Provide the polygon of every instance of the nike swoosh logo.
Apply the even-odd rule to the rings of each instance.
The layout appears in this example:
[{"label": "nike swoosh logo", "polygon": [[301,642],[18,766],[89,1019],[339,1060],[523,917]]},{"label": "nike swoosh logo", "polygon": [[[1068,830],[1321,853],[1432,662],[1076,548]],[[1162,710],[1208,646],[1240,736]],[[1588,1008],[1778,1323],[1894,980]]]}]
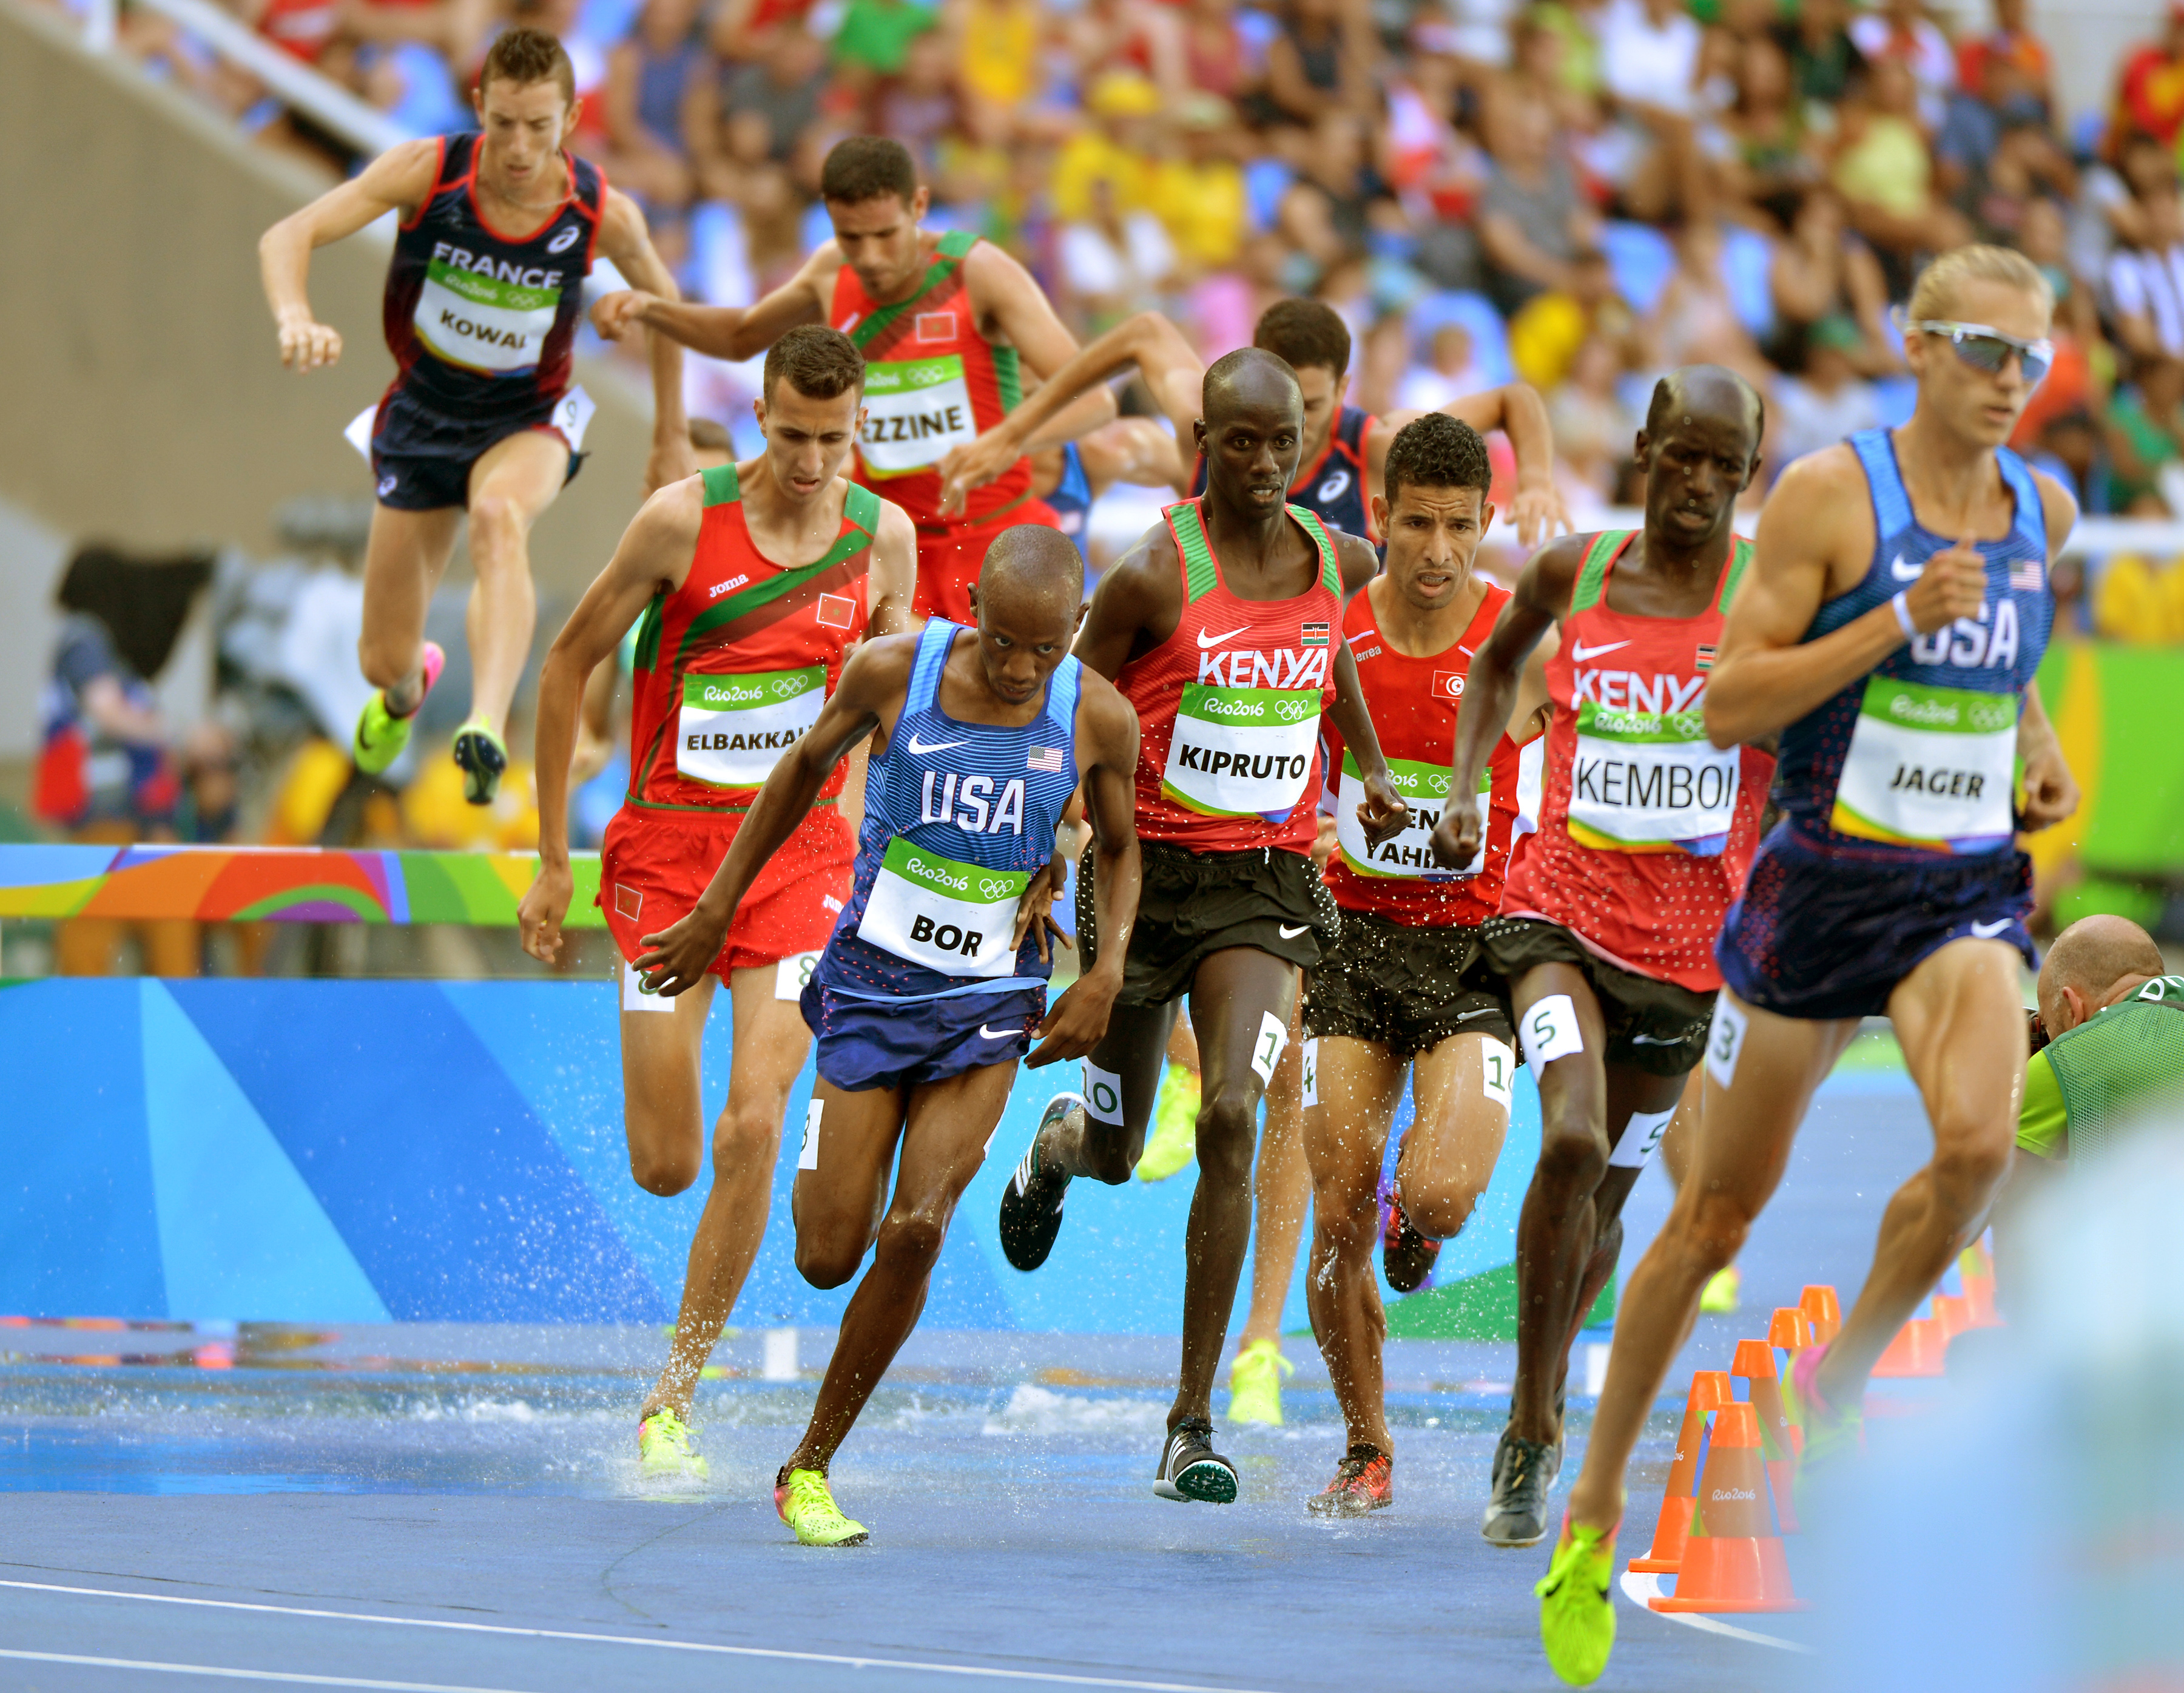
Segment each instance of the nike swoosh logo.
[{"label": "nike swoosh logo", "polygon": [[1305,933],[1311,925],[1297,925],[1293,927],[1286,925],[1278,925],[1278,932],[1280,937],[1285,939],[1295,938]]},{"label": "nike swoosh logo", "polygon": [[1629,639],[1614,642],[1601,644],[1589,647],[1580,642],[1574,645],[1571,651],[1574,662],[1583,662],[1593,657],[1625,647],[1631,643]]},{"label": "nike swoosh logo", "polygon": [[1892,576],[1898,581],[1914,581],[1921,578],[1925,567],[1924,562],[1915,565],[1908,564],[1902,555],[1898,554],[1892,562],[1891,568]]},{"label": "nike swoosh logo", "polygon": [[1631,1045],[1642,1045],[1668,1046],[1680,1044],[1686,1037],[1656,1037],[1643,1034],[1633,1034],[1630,1038]]},{"label": "nike swoosh logo", "polygon": [[1020,1030],[1010,1029],[996,1031],[982,1024],[978,1031],[982,1037],[990,1040],[1005,1039],[1015,1034],[1021,1033]]},{"label": "nike swoosh logo", "polygon": [[1210,635],[1201,629],[1197,635],[1197,644],[1202,649],[1209,648],[1223,643],[1246,632],[1249,626],[1241,626],[1236,629],[1220,634]]},{"label": "nike swoosh logo", "polygon": [[968,743],[965,740],[922,745],[914,732],[908,740],[908,751],[914,756],[924,756],[941,751],[958,748]]},{"label": "nike swoosh logo", "polygon": [[1970,926],[1970,933],[1977,938],[1995,938],[2010,928],[2013,919],[2002,919],[1991,923],[1973,923]]}]

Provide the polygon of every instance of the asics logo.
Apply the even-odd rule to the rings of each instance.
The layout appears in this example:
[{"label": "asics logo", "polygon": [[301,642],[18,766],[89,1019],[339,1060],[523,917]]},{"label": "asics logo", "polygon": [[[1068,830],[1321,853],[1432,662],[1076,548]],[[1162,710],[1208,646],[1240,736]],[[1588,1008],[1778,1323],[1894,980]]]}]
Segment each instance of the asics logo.
[{"label": "asics logo", "polygon": [[927,756],[940,751],[955,749],[967,744],[967,740],[928,744],[921,744],[915,731],[908,740],[908,751],[914,756]]},{"label": "asics logo", "polygon": [[1278,935],[1284,940],[1296,937],[1305,933],[1310,925],[1278,925]]},{"label": "asics logo", "polygon": [[1197,633],[1197,643],[1201,650],[1220,645],[1247,631],[1249,626],[1240,626],[1237,629],[1217,634],[1211,634],[1202,630]]},{"label": "asics logo", "polygon": [[559,254],[573,246],[582,232],[579,226],[569,226],[561,231],[548,243],[546,250],[549,254]]},{"label": "asics logo", "polygon": [[2005,919],[1989,923],[1975,922],[1970,926],[1970,934],[1978,938],[1994,938],[1999,936],[2011,926],[2013,919]]},{"label": "asics logo", "polygon": [[1609,643],[1603,643],[1588,646],[1580,641],[1573,645],[1572,656],[1574,662],[1583,662],[1598,656],[1625,647],[1630,644],[1629,639]]},{"label": "asics logo", "polygon": [[1893,578],[1899,581],[1915,581],[1923,575],[1925,566],[1924,562],[1914,565],[1908,563],[1900,552],[1892,562],[1891,569]]}]

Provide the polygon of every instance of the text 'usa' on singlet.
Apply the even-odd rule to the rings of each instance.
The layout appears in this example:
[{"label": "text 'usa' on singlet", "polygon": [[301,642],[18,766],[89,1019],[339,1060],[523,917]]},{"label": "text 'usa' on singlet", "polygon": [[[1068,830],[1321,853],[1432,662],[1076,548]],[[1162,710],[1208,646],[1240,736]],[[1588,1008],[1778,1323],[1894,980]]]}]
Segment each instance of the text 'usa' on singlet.
[{"label": "text 'usa' on singlet", "polygon": [[[864,488],[848,487],[840,530],[829,550],[811,564],[792,569],[776,566],[760,552],[749,533],[735,464],[703,471],[704,509],[689,573],[679,589],[656,595],[638,626],[633,662],[630,806],[667,813],[746,811],[782,755],[812,725],[838,679],[847,649],[864,634],[866,619],[866,579],[882,502]],[[844,769],[838,764],[820,791],[822,802],[839,795]]]},{"label": "text 'usa' on singlet", "polygon": [[1539,828],[1521,836],[1512,856],[1502,909],[1506,915],[1541,917],[1568,928],[1612,964],[1700,992],[1721,986],[1713,944],[1751,866],[1772,759],[1749,748],[1715,749],[1706,738],[1702,700],[1727,610],[1752,553],[1749,542],[1736,539],[1709,608],[1688,619],[1617,612],[1607,603],[1611,570],[1639,532],[1623,530],[1592,538],[1546,677],[1555,710],[1546,740]]},{"label": "text 'usa' on singlet", "polygon": [[[1373,415],[1355,405],[1343,406],[1319,460],[1295,479],[1289,495],[1290,504],[1316,514],[1326,525],[1379,545],[1382,539],[1371,518],[1367,466],[1366,442],[1374,421]],[[1204,494],[1208,471],[1202,454],[1198,457],[1192,489],[1194,497]]]},{"label": "text 'usa' on singlet", "polygon": [[1317,835],[1321,718],[1334,697],[1333,657],[1342,610],[1340,555],[1318,517],[1293,505],[1286,510],[1317,548],[1319,569],[1305,595],[1273,601],[1245,600],[1230,591],[1202,524],[1202,501],[1193,500],[1164,508],[1183,577],[1183,606],[1176,630],[1159,646],[1125,664],[1115,682],[1141,719],[1141,745],[1134,788],[1139,837],[1214,852],[1273,848],[1307,853]]},{"label": "text 'usa' on singlet", "polygon": [[1042,985],[1052,971],[1029,932],[1017,949],[1009,946],[1020,897],[1031,875],[1051,860],[1057,824],[1078,781],[1074,735],[1082,666],[1067,657],[1048,679],[1045,705],[1031,723],[1015,728],[961,722],[946,714],[939,698],[943,672],[958,637],[975,641],[977,632],[934,618],[921,634],[902,712],[882,752],[871,759],[852,893],[813,978],[823,988],[866,998],[908,1000],[1009,992]]},{"label": "text 'usa' on singlet", "polygon": [[1472,657],[1490,633],[1510,594],[1486,582],[1485,598],[1457,642],[1442,653],[1418,658],[1397,651],[1380,636],[1368,592],[1351,600],[1343,623],[1363,693],[1391,778],[1409,807],[1409,820],[1400,835],[1376,847],[1368,844],[1357,812],[1363,798],[1362,772],[1330,722],[1324,731],[1329,758],[1339,773],[1336,814],[1340,848],[1326,868],[1326,885],[1339,907],[1374,913],[1412,926],[1475,925],[1498,910],[1518,807],[1519,748],[1505,734],[1495,746],[1479,791],[1486,808],[1482,846],[1470,864],[1459,870],[1440,869],[1435,862],[1430,840],[1448,795],[1456,723]]},{"label": "text 'usa' on singlet", "polygon": [[964,271],[964,261],[980,237],[967,231],[944,233],[916,293],[905,300],[883,305],[874,303],[848,265],[838,271],[827,321],[857,345],[867,361],[864,396],[866,421],[857,444],[858,478],[902,507],[922,530],[967,528],[993,520],[1026,500],[1033,480],[1030,461],[1022,457],[995,481],[972,493],[960,517],[941,517],[939,467],[948,452],[996,425],[1022,399],[1018,352],[1014,347],[991,344],[980,332]]},{"label": "text 'usa' on singlet", "polygon": [[[1897,649],[1865,678],[1852,684],[1782,731],[1776,799],[1801,841],[1832,855],[1901,859],[2003,852],[2013,847],[2016,737],[2024,690],[2032,682],[2049,639],[2054,608],[2046,573],[2047,539],[2043,506],[2034,475],[2014,452],[1996,449],[1997,465],[2015,501],[2012,529],[2003,539],[1978,544],[1986,564],[1986,594],[1979,612]],[[1821,606],[1804,639],[1815,640],[1888,601],[1919,578],[1928,558],[1955,544],[1917,523],[1888,430],[1875,428],[1849,437],[1871,488],[1877,542],[1865,576],[1852,589]]]},{"label": "text 'usa' on singlet", "polygon": [[442,137],[434,185],[414,217],[398,229],[383,298],[383,334],[400,370],[396,383],[436,411],[473,425],[532,414],[557,398],[568,385],[573,337],[582,310],[582,284],[593,263],[607,183],[589,160],[562,155],[569,186],[561,205],[534,232],[517,237],[492,228],[480,210],[475,186],[482,138],[465,133]]}]

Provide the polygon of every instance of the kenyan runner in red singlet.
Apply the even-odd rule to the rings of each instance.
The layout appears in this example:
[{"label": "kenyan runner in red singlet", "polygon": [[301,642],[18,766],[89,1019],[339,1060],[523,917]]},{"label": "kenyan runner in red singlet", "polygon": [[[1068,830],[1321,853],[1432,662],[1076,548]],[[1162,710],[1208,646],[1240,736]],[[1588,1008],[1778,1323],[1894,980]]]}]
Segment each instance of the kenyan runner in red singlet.
[{"label": "kenyan runner in red singlet", "polygon": [[584,682],[638,620],[629,795],[604,836],[597,898],[623,957],[621,1028],[631,1168],[640,1187],[664,1196],[686,1189],[702,1171],[707,1142],[700,1108],[699,1047],[716,977],[730,986],[736,1037],[727,1104],[712,1135],[715,1178],[694,1240],[675,1336],[663,1373],[639,1412],[639,1453],[648,1472],[703,1473],[685,1422],[699,1375],[733,1308],[764,1232],[784,1109],[810,1043],[797,998],[848,896],[855,830],[841,815],[841,770],[742,907],[705,980],[678,997],[655,996],[628,963],[698,902],[777,760],[813,724],[859,637],[908,628],[915,534],[904,513],[840,477],[861,415],[862,358],[836,331],[808,326],[791,332],[768,355],[759,416],[766,450],[745,465],[724,464],[664,489],[648,501],[554,645],[541,675],[538,735],[541,871],[519,912],[526,949],[552,963],[573,890],[566,845],[567,774]]},{"label": "kenyan runner in red singlet", "polygon": [[[1517,1045],[1501,999],[1464,975],[1479,953],[1479,924],[1496,912],[1517,817],[1518,746],[1504,735],[1486,768],[1486,839],[1460,869],[1440,869],[1433,855],[1467,673],[1510,595],[1472,572],[1472,559],[1494,517],[1486,445],[1468,426],[1431,411],[1405,426],[1389,449],[1385,493],[1373,502],[1375,526],[1389,539],[1385,568],[1351,602],[1343,626],[1390,771],[1410,811],[1401,834],[1374,845],[1357,823],[1363,785],[1357,759],[1331,731],[1327,757],[1340,776],[1334,813],[1342,846],[1327,871],[1327,885],[1342,914],[1341,938],[1305,979],[1304,1146],[1312,1180],[1312,1249],[1304,1289],[1348,1438],[1334,1479],[1308,1506],[1318,1516],[1355,1517],[1393,1503],[1394,1444],[1382,1399],[1380,1300],[1373,1280],[1373,1242],[1379,1232],[1381,1164],[1407,1075],[1418,1108],[1397,1158],[1386,1238],[1388,1282],[1405,1293],[1423,1283],[1441,1241],[1460,1231],[1485,1189],[1508,1129]],[[1514,712],[1528,735],[1539,711],[1535,699]]]},{"label": "kenyan runner in red singlet", "polygon": [[[1191,1213],[1180,1383],[1153,1487],[1164,1498],[1229,1503],[1236,1496],[1235,1467],[1212,1448],[1211,1397],[1249,1234],[1257,1107],[1287,1037],[1300,968],[1318,964],[1340,922],[1308,853],[1316,836],[1322,714],[1337,725],[1361,772],[1364,838],[1378,845],[1407,824],[1340,632],[1342,601],[1375,573],[1373,549],[1284,503],[1302,447],[1302,398],[1293,372],[1273,355],[1247,349],[1219,360],[1206,376],[1197,442],[1210,460],[1207,494],[1180,505],[1100,579],[1077,642],[1077,657],[1118,685],[1142,720],[1135,819],[1144,866],[1137,922],[1124,940],[1123,984],[1104,1038],[1084,1061],[1085,1097],[1056,1099],[1001,1202],[1003,1251],[1018,1270],[1036,1270],[1055,1245],[1067,1182],[1082,1174],[1111,1184],[1128,1181],[1142,1151],[1178,1001],[1188,992],[1203,1068],[1197,1134],[1199,1187]],[[1080,897],[1078,929],[1088,967],[1108,942]]]},{"label": "kenyan runner in red singlet", "polygon": [[[942,516],[939,466],[948,451],[999,423],[1022,394],[1021,372],[1044,381],[1078,351],[1028,271],[993,244],[966,233],[928,234],[918,226],[930,204],[907,149],[889,138],[855,136],[836,145],[822,168],[821,192],[835,232],[788,282],[748,309],[681,305],[643,292],[610,295],[594,309],[594,321],[610,339],[640,322],[711,355],[738,360],[755,356],[794,324],[825,321],[848,334],[868,358],[867,416],[859,439],[856,479],[901,506],[916,522],[919,540],[918,614],[973,623],[967,595],[989,545],[1006,527],[1029,522],[1060,528],[1057,514],[1031,495],[1031,466],[1021,453],[962,515]],[[1113,395],[1104,390],[1086,395],[1025,447],[1026,453],[1055,447],[1114,417]]]},{"label": "kenyan runner in red singlet", "polygon": [[1749,552],[1730,530],[1735,500],[1757,469],[1764,418],[1760,399],[1741,378],[1712,366],[1679,370],[1659,384],[1634,453],[1649,480],[1643,533],[1572,537],[1550,545],[1529,562],[1494,634],[1474,660],[1457,728],[1450,799],[1435,836],[1440,863],[1462,863],[1477,851],[1481,825],[1469,796],[1501,736],[1526,661],[1551,624],[1560,624],[1559,646],[1544,668],[1553,705],[1539,828],[1517,842],[1499,914],[1481,927],[1483,979],[1504,982],[1526,1063],[1533,1066],[1542,1102],[1542,1151],[1518,1232],[1518,1370],[1510,1420],[1497,1449],[1484,1534],[1501,1545],[1532,1545],[1546,1532],[1546,1497],[1561,1460],[1563,1381],[1576,1329],[1613,1271],[1621,1241],[1620,1208],[1703,1053],[1718,976],[1711,947],[1754,851],[1771,757],[1708,742],[1702,704],[1725,610]]}]

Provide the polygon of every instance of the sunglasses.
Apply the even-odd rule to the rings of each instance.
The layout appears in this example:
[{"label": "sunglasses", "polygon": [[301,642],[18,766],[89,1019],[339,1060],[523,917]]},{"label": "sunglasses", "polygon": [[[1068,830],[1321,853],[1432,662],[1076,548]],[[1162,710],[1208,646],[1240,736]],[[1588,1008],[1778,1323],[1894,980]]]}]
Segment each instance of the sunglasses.
[{"label": "sunglasses", "polygon": [[2004,333],[1986,326],[1937,320],[1922,320],[1908,323],[1908,328],[1947,339],[1959,361],[1988,374],[2000,374],[2014,354],[2018,357],[2026,383],[2037,385],[2052,366],[2054,355],[2053,342],[2047,338],[2027,341]]}]

